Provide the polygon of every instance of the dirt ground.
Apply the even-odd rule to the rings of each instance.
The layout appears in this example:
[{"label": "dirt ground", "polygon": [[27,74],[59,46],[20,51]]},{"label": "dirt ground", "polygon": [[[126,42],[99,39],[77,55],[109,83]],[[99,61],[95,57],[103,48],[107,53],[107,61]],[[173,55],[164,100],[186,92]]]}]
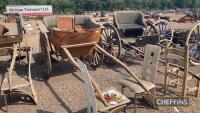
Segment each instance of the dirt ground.
[{"label": "dirt ground", "polygon": [[[40,56],[39,51],[39,36],[37,32],[28,38],[33,38],[34,40],[28,42],[33,44],[33,54],[32,61],[33,59],[32,66],[32,77],[34,86],[38,96],[38,103],[36,106],[31,100],[22,99],[20,94],[13,95],[15,94],[11,95],[11,101],[9,102],[8,111],[10,113],[86,113],[86,103],[82,79],[80,72],[76,70],[72,64],[65,60],[62,60],[58,62],[53,62],[53,71],[51,74],[52,77],[49,80],[45,79],[44,69],[39,60]],[[129,76],[121,67],[117,66],[109,66],[103,63],[100,67],[95,70],[89,69],[90,75],[96,80],[102,90],[109,87],[116,87],[119,91],[121,88],[118,82],[124,76]],[[137,109],[137,113],[199,113],[200,109],[200,98],[198,97],[191,96],[190,101],[190,108],[179,107],[175,108],[171,107],[162,107],[158,109],[154,109],[149,105],[144,102],[140,101],[139,104],[139,108]],[[162,89],[164,82],[164,66],[160,62],[159,67],[159,71],[156,78],[157,86],[157,91],[159,95],[162,95],[163,89]],[[132,58],[132,61],[127,62],[128,67],[135,73],[140,76],[142,69],[142,65],[143,65],[141,61],[136,60],[136,58]],[[7,74],[9,64],[10,56],[6,57],[0,57],[0,66],[3,73]],[[27,74],[27,69],[26,65],[17,64],[14,70],[16,71],[13,73],[22,76]],[[128,90],[125,90],[126,96],[133,100],[129,106],[135,106],[134,105],[134,93]],[[4,113],[5,105],[3,100],[1,97],[0,104],[0,113]],[[196,73],[200,73],[199,66],[191,66],[190,68]],[[171,87],[172,92],[169,94],[172,95],[181,94],[178,91]],[[133,113],[133,107],[132,107],[127,110],[128,113]],[[193,85],[194,81],[189,84]]]}]

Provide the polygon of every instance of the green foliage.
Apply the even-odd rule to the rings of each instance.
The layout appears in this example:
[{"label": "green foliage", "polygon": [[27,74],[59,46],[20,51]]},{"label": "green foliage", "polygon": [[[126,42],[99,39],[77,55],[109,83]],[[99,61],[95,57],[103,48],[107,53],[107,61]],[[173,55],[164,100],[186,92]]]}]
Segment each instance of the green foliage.
[{"label": "green foliage", "polygon": [[80,13],[86,11],[106,10],[112,11],[113,10],[126,10],[130,9],[135,10],[153,10],[162,9],[181,8],[196,8],[200,7],[200,0],[0,0],[0,13],[4,12],[5,10],[5,6],[8,5],[52,5],[53,7],[54,13]]}]

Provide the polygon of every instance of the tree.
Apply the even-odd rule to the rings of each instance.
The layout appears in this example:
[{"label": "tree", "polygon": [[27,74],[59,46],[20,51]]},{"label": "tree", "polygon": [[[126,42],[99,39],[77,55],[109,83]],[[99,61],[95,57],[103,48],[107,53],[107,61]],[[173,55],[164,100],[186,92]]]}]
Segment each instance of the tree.
[{"label": "tree", "polygon": [[111,11],[116,10],[129,10],[127,9],[134,10],[150,10],[167,9],[176,8],[174,7],[183,8],[196,8],[200,7],[200,0],[0,0],[0,11],[1,13],[5,11],[5,6],[8,5],[52,5],[53,7],[53,11],[56,13],[68,13],[66,12],[73,13],[81,13],[85,11],[105,10]]}]

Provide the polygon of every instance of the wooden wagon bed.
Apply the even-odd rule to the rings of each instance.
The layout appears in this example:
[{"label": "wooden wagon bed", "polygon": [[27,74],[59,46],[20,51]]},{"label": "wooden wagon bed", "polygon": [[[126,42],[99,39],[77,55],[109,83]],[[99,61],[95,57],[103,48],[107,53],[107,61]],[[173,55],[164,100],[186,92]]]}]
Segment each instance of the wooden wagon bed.
[{"label": "wooden wagon bed", "polygon": [[74,57],[89,55],[91,55],[93,50],[94,45],[98,43],[100,39],[100,35],[101,31],[100,26],[90,19],[88,18],[90,17],[83,16],[79,15],[81,16],[62,16],[58,17],[54,16],[44,19],[44,21],[49,31],[50,31],[48,35],[50,37],[49,39],[55,48],[59,53],[63,59],[64,59],[68,58],[63,49],[64,48],[68,49],[69,51],[72,55]]}]

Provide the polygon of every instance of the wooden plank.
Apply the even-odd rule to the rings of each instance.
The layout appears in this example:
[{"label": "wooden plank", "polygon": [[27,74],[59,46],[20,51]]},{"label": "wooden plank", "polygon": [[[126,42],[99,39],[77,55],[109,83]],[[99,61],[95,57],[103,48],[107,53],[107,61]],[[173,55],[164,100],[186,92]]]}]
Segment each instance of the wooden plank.
[{"label": "wooden plank", "polygon": [[187,88],[187,92],[192,92],[198,90],[198,87],[193,87],[191,88]]},{"label": "wooden plank", "polygon": [[75,32],[71,32],[63,30],[56,30],[54,29],[52,33],[53,37],[51,39],[50,37],[50,42],[55,45],[58,46],[74,45],[77,44],[89,43],[94,42],[98,43],[100,39],[100,37],[101,29],[99,28],[95,29],[93,29],[93,31],[84,32],[84,33]]},{"label": "wooden plank", "polygon": [[[32,47],[33,46],[31,42],[30,44],[30,48],[31,48],[29,52],[28,51],[26,52],[27,54],[28,59],[27,57],[28,63],[28,79],[30,87],[32,94],[33,99],[37,105],[37,94],[34,88],[32,80],[31,69],[31,64],[32,58],[31,59],[32,55],[33,50]],[[30,38],[32,42],[32,40],[35,38]]]},{"label": "wooden plank", "polygon": [[87,101],[88,106],[87,107],[87,113],[97,113],[97,109],[96,98],[93,86],[92,85],[91,78],[86,66],[83,62],[78,59],[77,58],[77,63],[78,63],[81,69],[81,73],[83,77],[84,81],[85,90]]},{"label": "wooden plank", "polygon": [[15,63],[15,62],[17,55],[17,46],[15,43],[13,49],[14,49],[13,52],[11,63],[9,68],[8,75],[8,79],[9,91],[12,91],[12,77],[11,79],[13,70]]},{"label": "wooden plank", "polygon": [[188,45],[185,45],[184,50],[185,50],[184,53],[185,56],[183,57],[185,58],[184,61],[184,76],[183,83],[182,92],[182,96],[185,97],[187,93],[187,87],[188,83],[187,85],[188,81],[187,79],[188,77],[188,73],[189,59],[189,50]]},{"label": "wooden plank", "polygon": [[157,70],[159,58],[160,57],[161,49],[159,46],[153,45],[147,45],[145,48],[144,62],[142,74],[142,79],[145,80],[149,81],[155,84],[155,78],[157,74]]},{"label": "wooden plank", "polygon": [[64,45],[60,47],[62,48],[71,48],[80,47],[89,46],[97,44],[97,42],[93,42],[89,43],[84,43],[80,44],[68,45]]},{"label": "wooden plank", "polygon": [[180,60],[172,58],[168,58],[166,59],[168,63],[173,64],[180,65],[178,66],[184,67],[185,65],[184,60]]},{"label": "wooden plank", "polygon": [[42,33],[46,33],[49,32],[49,31],[42,21],[37,21],[37,24],[39,28]]},{"label": "wooden plank", "polygon": [[198,97],[200,92],[200,81],[198,79],[197,82],[196,87],[198,87],[198,90],[196,92],[196,97]]},{"label": "wooden plank", "polygon": [[173,73],[167,72],[167,76],[174,78],[174,79],[178,78],[183,79],[183,76]]}]

